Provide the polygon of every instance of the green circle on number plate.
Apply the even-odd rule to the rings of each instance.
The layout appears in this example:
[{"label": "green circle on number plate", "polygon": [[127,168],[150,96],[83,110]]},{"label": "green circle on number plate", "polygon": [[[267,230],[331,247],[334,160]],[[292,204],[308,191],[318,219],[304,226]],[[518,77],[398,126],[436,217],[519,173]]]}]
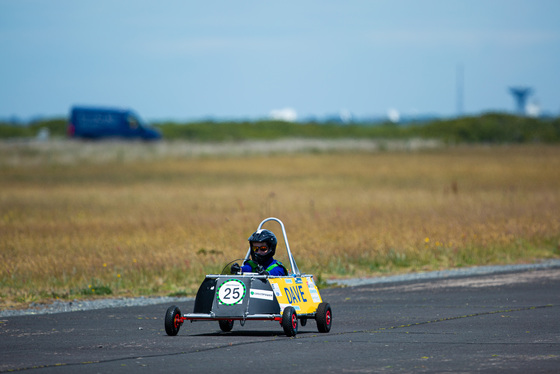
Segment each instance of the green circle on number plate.
[{"label": "green circle on number plate", "polygon": [[229,279],[220,285],[217,290],[217,299],[219,303],[224,304],[229,306],[238,304],[242,301],[245,296],[246,292],[246,288],[244,283],[237,279]]}]

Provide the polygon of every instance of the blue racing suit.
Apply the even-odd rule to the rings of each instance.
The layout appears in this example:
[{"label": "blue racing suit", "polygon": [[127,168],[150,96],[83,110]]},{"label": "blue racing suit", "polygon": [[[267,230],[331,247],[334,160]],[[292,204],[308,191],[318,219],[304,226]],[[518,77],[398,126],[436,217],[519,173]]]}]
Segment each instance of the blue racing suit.
[{"label": "blue racing suit", "polygon": [[[288,275],[288,271],[283,265],[282,263],[272,258],[267,264],[262,265],[265,271],[267,271],[269,275],[276,276],[283,276]],[[251,260],[247,260],[241,268],[242,272],[258,272],[257,268],[259,265],[255,262]]]}]

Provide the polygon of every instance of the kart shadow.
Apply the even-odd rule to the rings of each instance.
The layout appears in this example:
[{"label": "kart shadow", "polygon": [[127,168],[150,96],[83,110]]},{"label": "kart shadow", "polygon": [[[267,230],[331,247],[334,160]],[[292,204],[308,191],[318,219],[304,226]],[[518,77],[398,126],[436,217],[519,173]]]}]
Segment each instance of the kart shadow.
[{"label": "kart shadow", "polygon": [[[208,333],[196,334],[191,334],[188,336],[194,337],[198,336],[199,337],[225,336],[238,337],[266,337],[285,336],[285,333],[281,330],[274,331],[252,330],[237,330],[228,332],[217,331]],[[296,335],[301,335],[313,333],[317,335],[317,331],[301,331]]]}]

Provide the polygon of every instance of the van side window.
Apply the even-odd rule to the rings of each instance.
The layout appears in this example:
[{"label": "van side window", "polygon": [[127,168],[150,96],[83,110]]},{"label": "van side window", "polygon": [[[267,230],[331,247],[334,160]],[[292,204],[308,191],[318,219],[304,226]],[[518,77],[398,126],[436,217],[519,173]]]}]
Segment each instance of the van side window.
[{"label": "van side window", "polygon": [[128,116],[128,120],[129,128],[134,129],[138,128],[138,120],[133,116]]}]

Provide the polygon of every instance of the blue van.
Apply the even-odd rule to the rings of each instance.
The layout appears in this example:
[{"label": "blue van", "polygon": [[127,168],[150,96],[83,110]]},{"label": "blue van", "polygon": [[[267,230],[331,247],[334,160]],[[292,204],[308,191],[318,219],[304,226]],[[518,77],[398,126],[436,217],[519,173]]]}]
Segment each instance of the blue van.
[{"label": "blue van", "polygon": [[161,139],[161,134],[156,130],[145,125],[135,112],[127,109],[88,107],[75,106],[71,109],[67,131],[68,136],[72,138],[85,138],[90,139],[113,138],[137,139],[148,140],[156,140]]}]

